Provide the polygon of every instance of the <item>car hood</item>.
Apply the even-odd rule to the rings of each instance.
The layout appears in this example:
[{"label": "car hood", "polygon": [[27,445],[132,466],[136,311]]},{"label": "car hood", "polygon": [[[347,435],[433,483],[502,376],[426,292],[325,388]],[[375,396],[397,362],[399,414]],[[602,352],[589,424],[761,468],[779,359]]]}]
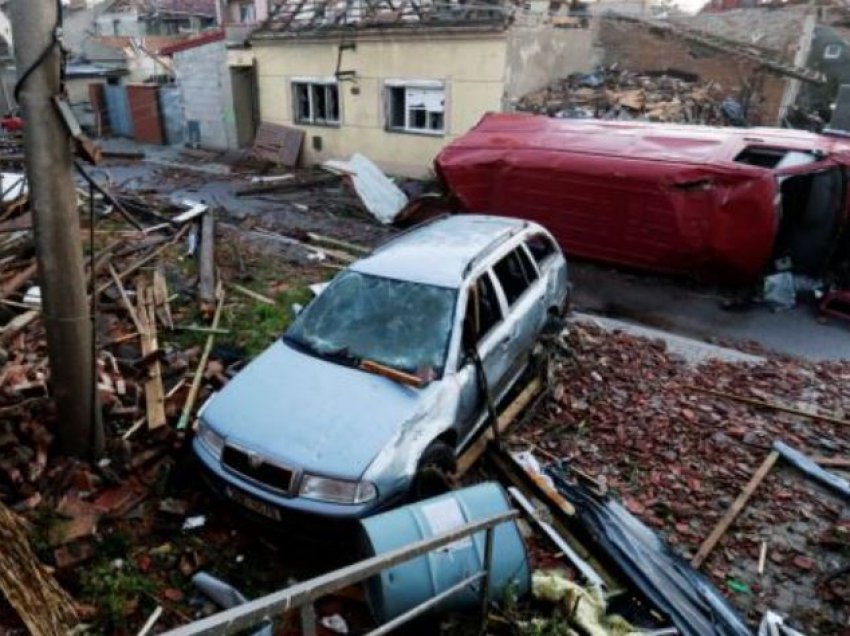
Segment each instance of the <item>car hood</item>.
[{"label": "car hood", "polygon": [[424,406],[438,389],[438,382],[419,390],[373,374],[318,358],[299,351],[278,340],[235,377],[203,410],[202,420],[229,441],[258,452],[262,455],[311,472],[346,478],[359,478],[380,450],[392,439],[401,427],[427,412]]}]

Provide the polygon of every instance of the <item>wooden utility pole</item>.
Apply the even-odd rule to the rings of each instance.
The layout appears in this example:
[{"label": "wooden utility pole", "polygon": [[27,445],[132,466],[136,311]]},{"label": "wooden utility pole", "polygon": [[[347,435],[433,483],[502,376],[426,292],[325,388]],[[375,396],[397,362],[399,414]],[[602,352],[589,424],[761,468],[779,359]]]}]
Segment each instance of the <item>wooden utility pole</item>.
[{"label": "wooden utility pole", "polygon": [[17,96],[25,123],[24,136],[25,161],[34,226],[34,234],[51,376],[51,387],[57,411],[57,436],[63,452],[78,457],[88,457],[102,452],[103,436],[95,422],[94,409],[92,329],[87,301],[70,138],[52,99],[60,93],[60,46],[56,41],[58,0],[18,0],[10,4],[16,62],[19,80],[24,80]]}]

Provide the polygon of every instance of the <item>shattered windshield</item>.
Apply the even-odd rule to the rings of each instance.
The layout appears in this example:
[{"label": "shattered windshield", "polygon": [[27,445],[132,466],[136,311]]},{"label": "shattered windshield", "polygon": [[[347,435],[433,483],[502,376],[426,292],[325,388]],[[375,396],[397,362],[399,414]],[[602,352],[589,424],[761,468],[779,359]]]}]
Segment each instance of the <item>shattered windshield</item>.
[{"label": "shattered windshield", "polygon": [[453,289],[362,274],[354,271],[346,271],[338,276],[298,317],[284,338],[293,345],[306,348],[314,354],[332,358],[345,358],[352,362],[370,360],[430,380],[442,375],[453,320],[457,291]]}]

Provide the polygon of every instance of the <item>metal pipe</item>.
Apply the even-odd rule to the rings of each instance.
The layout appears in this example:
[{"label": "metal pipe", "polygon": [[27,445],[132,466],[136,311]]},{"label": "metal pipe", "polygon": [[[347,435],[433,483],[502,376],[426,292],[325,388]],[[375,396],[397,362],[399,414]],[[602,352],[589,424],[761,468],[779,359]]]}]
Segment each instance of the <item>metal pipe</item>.
[{"label": "metal pipe", "polygon": [[411,609],[367,634],[367,636],[379,636],[390,633],[395,629],[413,619],[425,613],[445,600],[480,579],[485,578],[486,572],[479,572],[472,575],[452,586],[423,603]]}]

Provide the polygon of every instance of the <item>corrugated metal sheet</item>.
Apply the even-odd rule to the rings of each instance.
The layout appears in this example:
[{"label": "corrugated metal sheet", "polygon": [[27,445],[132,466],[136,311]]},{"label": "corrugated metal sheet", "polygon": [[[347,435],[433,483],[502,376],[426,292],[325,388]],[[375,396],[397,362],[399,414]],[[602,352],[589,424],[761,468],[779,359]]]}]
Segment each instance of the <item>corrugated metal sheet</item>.
[{"label": "corrugated metal sheet", "polygon": [[134,131],[132,119],[130,112],[129,103],[126,86],[120,85],[107,85],[103,87],[108,115],[109,126],[112,133],[117,136],[129,137],[133,137]]},{"label": "corrugated metal sheet", "polygon": [[396,184],[389,179],[374,163],[362,154],[357,153],[348,161],[333,160],[325,162],[324,166],[334,171],[349,176],[353,182],[354,188],[366,209],[377,219],[383,223],[391,223],[408,202],[407,197]]},{"label": "corrugated metal sheet", "polygon": [[179,144],[183,142],[184,136],[184,126],[183,122],[184,116],[179,87],[162,87],[159,92],[160,102],[165,130],[166,142],[170,145]]},{"label": "corrugated metal sheet", "polygon": [[158,98],[159,86],[154,84],[128,84],[127,91],[130,111],[133,123],[134,135],[135,140],[142,143],[161,144],[165,143],[165,138]]}]

